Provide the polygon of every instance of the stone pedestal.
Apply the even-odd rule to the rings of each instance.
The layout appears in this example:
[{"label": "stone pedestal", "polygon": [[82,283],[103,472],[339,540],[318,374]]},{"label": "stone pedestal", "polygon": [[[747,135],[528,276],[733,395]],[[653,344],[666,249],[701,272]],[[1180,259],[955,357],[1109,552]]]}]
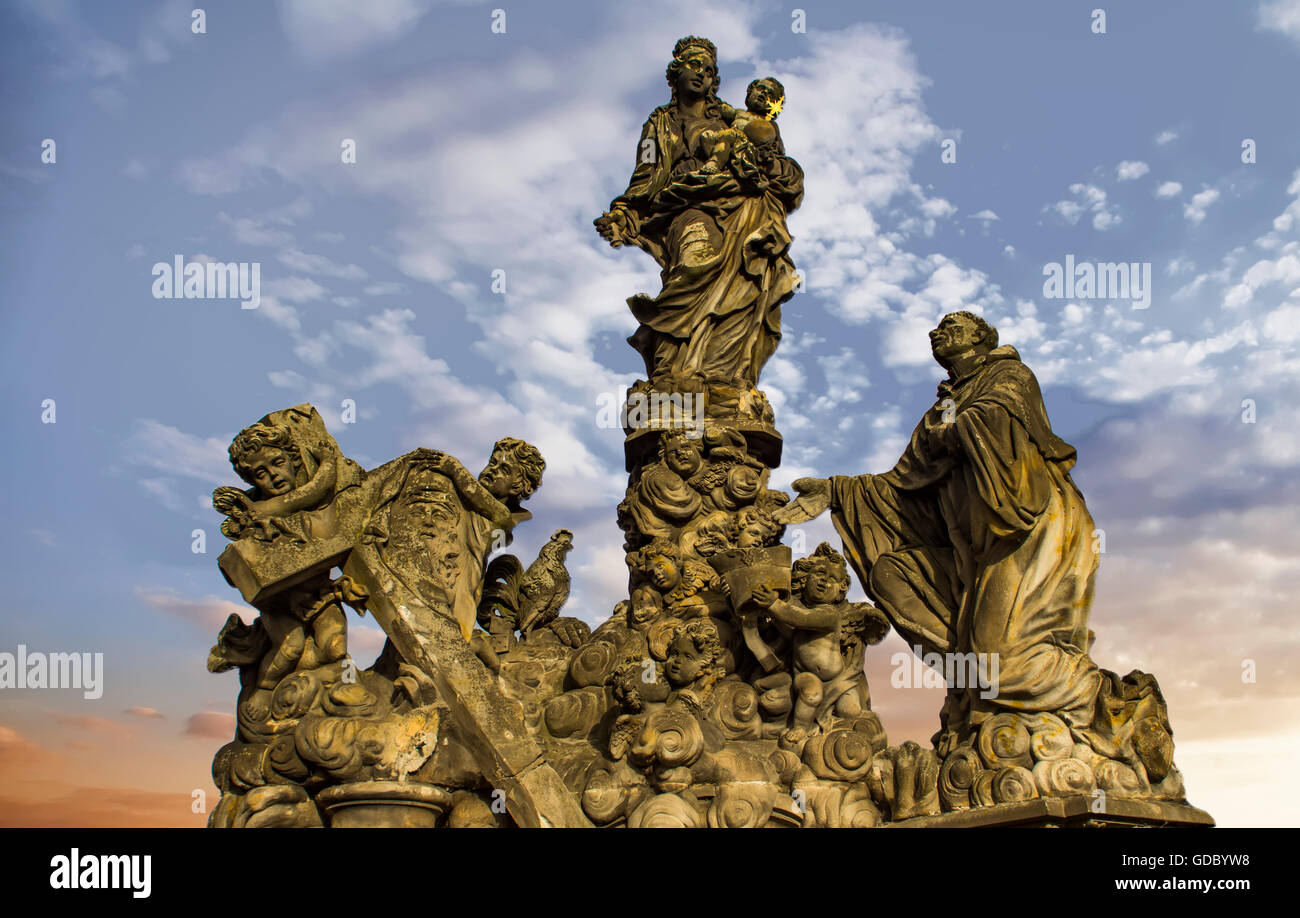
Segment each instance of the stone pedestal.
[{"label": "stone pedestal", "polygon": [[1190,805],[1109,797],[1102,803],[1090,794],[1077,796],[1040,798],[1027,801],[966,809],[935,816],[918,817],[888,824],[887,828],[922,828],[933,827],[956,828],[1002,827],[1193,827],[1209,828],[1215,825],[1213,818],[1206,812]]},{"label": "stone pedestal", "polygon": [[387,781],[374,781],[340,785],[324,789],[315,800],[324,812],[329,828],[433,828],[450,806],[451,794],[444,789],[422,784]]}]

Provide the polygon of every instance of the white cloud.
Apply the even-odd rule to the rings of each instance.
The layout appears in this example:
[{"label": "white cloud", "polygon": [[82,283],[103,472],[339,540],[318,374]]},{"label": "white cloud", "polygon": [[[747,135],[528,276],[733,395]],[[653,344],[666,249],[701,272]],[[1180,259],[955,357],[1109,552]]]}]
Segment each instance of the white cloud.
[{"label": "white cloud", "polygon": [[1201,387],[1214,385],[1220,376],[1203,361],[1214,352],[1211,348],[1220,342],[1177,341],[1132,345],[1112,355],[1101,365],[1096,367],[1084,387],[1089,394],[1112,402],[1140,402],[1168,389],[1189,386]]},{"label": "white cloud", "polygon": [[397,282],[386,281],[370,284],[364,288],[363,293],[368,296],[389,296],[398,295],[404,293],[407,289],[405,285]]},{"label": "white cloud", "polygon": [[1068,223],[1072,225],[1077,223],[1085,208],[1077,202],[1063,199],[1052,205],[1052,209],[1056,212]]},{"label": "white cloud", "polygon": [[[941,307],[934,299],[945,291],[945,279],[933,277],[952,263],[939,252],[927,257],[910,250],[912,238],[932,234],[937,223],[956,212],[952,203],[929,194],[912,180],[910,172],[914,157],[937,147],[942,134],[926,114],[921,97],[925,84],[903,35],[895,30],[861,25],[835,33],[810,33],[808,50],[802,58],[777,64],[773,70],[786,85],[790,98],[818,99],[817,104],[791,105],[783,116],[790,148],[808,175],[817,177],[817,191],[790,220],[798,245],[797,260],[813,295],[829,294],[828,308],[848,323],[882,320],[894,324],[913,314],[923,315],[922,322],[933,321]],[[984,273],[955,266],[970,283],[968,298],[999,296]],[[997,215],[984,210],[974,218],[987,222]]]},{"label": "white cloud", "polygon": [[248,623],[257,612],[248,606],[210,595],[199,599],[188,599],[171,588],[138,586],[135,591],[137,596],[149,606],[199,626],[206,632],[216,633],[232,613]]},{"label": "white cloud", "polygon": [[177,428],[152,419],[137,420],[126,442],[126,457],[135,464],[176,476],[194,478],[211,485],[231,480],[235,476],[229,464],[227,450],[231,437],[203,437],[185,433]]},{"label": "white cloud", "polygon": [[280,300],[291,302],[307,302],[316,300],[326,295],[328,291],[313,279],[296,276],[292,276],[285,278],[275,278],[263,283],[264,295],[270,295]]},{"label": "white cloud", "polygon": [[299,55],[310,61],[322,61],[330,58],[351,56],[373,46],[399,37],[412,28],[436,4],[430,0],[366,0],[362,3],[351,0],[278,0],[276,5],[282,26],[292,46]]},{"label": "white cloud", "polygon": [[1181,193],[1183,186],[1178,181],[1167,181],[1160,184],[1155,191],[1155,195],[1160,198],[1171,198]]},{"label": "white cloud", "polygon": [[1117,181],[1128,181],[1138,179],[1149,172],[1149,167],[1147,163],[1140,161],[1124,161],[1119,163],[1116,169]]},{"label": "white cloud", "polygon": [[1121,222],[1120,216],[1107,204],[1107,194],[1105,190],[1091,183],[1073,183],[1068,189],[1076,198],[1059,200],[1047,209],[1055,212],[1070,225],[1076,225],[1082,216],[1089,212],[1093,215],[1092,224],[1094,229],[1103,231]]},{"label": "white cloud", "polygon": [[1275,31],[1300,43],[1300,0],[1272,0],[1261,4],[1257,11],[1258,28]]},{"label": "white cloud", "polygon": [[1218,189],[1206,188],[1193,196],[1190,202],[1184,205],[1184,216],[1191,223],[1198,224],[1206,218],[1206,209],[1219,199],[1220,195]]},{"label": "white cloud", "polygon": [[260,220],[244,217],[234,218],[221,211],[217,217],[229,227],[232,237],[241,244],[259,246],[283,246],[291,244],[294,236],[286,230],[267,226]]},{"label": "white cloud", "polygon": [[1266,249],[1276,249],[1283,245],[1284,241],[1300,223],[1300,169],[1297,169],[1287,189],[1287,193],[1293,196],[1285,210],[1273,220],[1270,232],[1256,240],[1257,244]]},{"label": "white cloud", "polygon": [[1154,142],[1158,145],[1163,146],[1177,139],[1179,135],[1173,130],[1167,129],[1162,131],[1155,137]]},{"label": "white cloud", "polygon": [[106,111],[115,114],[125,109],[127,98],[119,87],[130,84],[143,64],[159,64],[171,59],[170,48],[195,38],[190,29],[190,6],[182,0],[165,0],[142,18],[138,38],[138,53],[95,32],[91,17],[72,3],[55,0],[23,0],[18,6],[20,11],[54,34],[50,46],[54,51],[56,75],[66,79],[84,78],[104,82],[114,81],[117,85],[92,87],[89,91],[90,99]]},{"label": "white cloud", "polygon": [[1276,259],[1262,259],[1256,262],[1242,274],[1240,282],[1230,288],[1225,295],[1223,306],[1228,309],[1237,309],[1253,300],[1257,291],[1275,284],[1281,285],[1289,289],[1294,289],[1300,282],[1300,254],[1293,250]]},{"label": "white cloud", "polygon": [[814,404],[814,410],[838,409],[845,403],[858,403],[871,385],[862,363],[862,358],[852,348],[843,347],[837,354],[819,356],[816,361],[824,373],[826,384],[823,392]]},{"label": "white cloud", "polygon": [[362,268],[354,264],[341,265],[326,256],[306,253],[296,248],[285,248],[277,257],[284,264],[294,270],[310,274],[317,274],[349,280],[364,280],[369,274]]}]

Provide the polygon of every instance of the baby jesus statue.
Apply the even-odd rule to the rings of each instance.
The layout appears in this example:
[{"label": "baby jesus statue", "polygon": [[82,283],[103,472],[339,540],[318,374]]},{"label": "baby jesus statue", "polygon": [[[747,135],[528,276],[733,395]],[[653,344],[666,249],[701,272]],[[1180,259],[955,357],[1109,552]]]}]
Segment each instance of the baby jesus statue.
[{"label": "baby jesus statue", "polygon": [[775,121],[783,106],[785,95],[783,85],[772,76],[754,80],[747,89],[745,112],[726,105],[722,105],[722,118],[730,124],[729,129],[718,131],[706,131],[700,134],[699,142],[702,148],[709,153],[709,160],[698,170],[705,175],[718,174],[726,167],[735,153],[747,146],[762,148],[776,145],[781,135]]},{"label": "baby jesus statue", "polygon": [[781,629],[790,633],[792,643],[794,703],[791,724],[780,737],[783,747],[797,746],[835,718],[852,719],[871,709],[869,690],[863,668],[866,646],[881,642],[891,628],[886,617],[869,603],[846,602],[850,581],[844,557],[824,541],[812,555],[793,564],[791,599],[782,602],[776,590],[766,585],[755,588],[751,601],[767,612]]}]

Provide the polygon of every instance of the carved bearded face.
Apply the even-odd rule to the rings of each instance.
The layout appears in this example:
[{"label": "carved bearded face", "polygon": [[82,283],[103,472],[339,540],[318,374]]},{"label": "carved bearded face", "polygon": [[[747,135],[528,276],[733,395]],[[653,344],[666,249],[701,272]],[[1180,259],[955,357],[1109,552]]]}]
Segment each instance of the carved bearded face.
[{"label": "carved bearded face", "polygon": [[259,491],[268,496],[278,496],[289,492],[295,487],[297,475],[297,463],[290,453],[282,449],[267,446],[245,455],[242,461],[247,477]]},{"label": "carved bearded face", "polygon": [[397,540],[407,537],[428,537],[446,528],[447,523],[457,520],[460,510],[460,504],[453,483],[445,476],[434,470],[426,468],[416,468],[411,471],[400,495],[393,505],[389,520],[390,529]]}]

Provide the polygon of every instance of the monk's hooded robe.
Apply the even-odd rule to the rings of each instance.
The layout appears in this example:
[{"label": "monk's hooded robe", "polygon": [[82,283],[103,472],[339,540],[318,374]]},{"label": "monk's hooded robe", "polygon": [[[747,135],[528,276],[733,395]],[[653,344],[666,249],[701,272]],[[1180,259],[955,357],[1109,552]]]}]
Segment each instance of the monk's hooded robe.
[{"label": "monk's hooded robe", "polygon": [[999,347],[965,375],[940,384],[937,404],[921,419],[896,467],[884,474],[831,478],[833,519],[849,559],[866,588],[903,637],[926,653],[999,654],[997,697],[982,699],[978,685],[950,691],[937,740],[959,741],[988,716],[999,711],[1052,712],[1065,719],[1080,738],[1091,722],[1099,689],[1107,677],[1087,655],[1093,637],[1087,626],[1098,557],[1093,547],[1094,523],[1069,473],[1077,452],[1052,432],[1037,381],[1012,347]]}]

